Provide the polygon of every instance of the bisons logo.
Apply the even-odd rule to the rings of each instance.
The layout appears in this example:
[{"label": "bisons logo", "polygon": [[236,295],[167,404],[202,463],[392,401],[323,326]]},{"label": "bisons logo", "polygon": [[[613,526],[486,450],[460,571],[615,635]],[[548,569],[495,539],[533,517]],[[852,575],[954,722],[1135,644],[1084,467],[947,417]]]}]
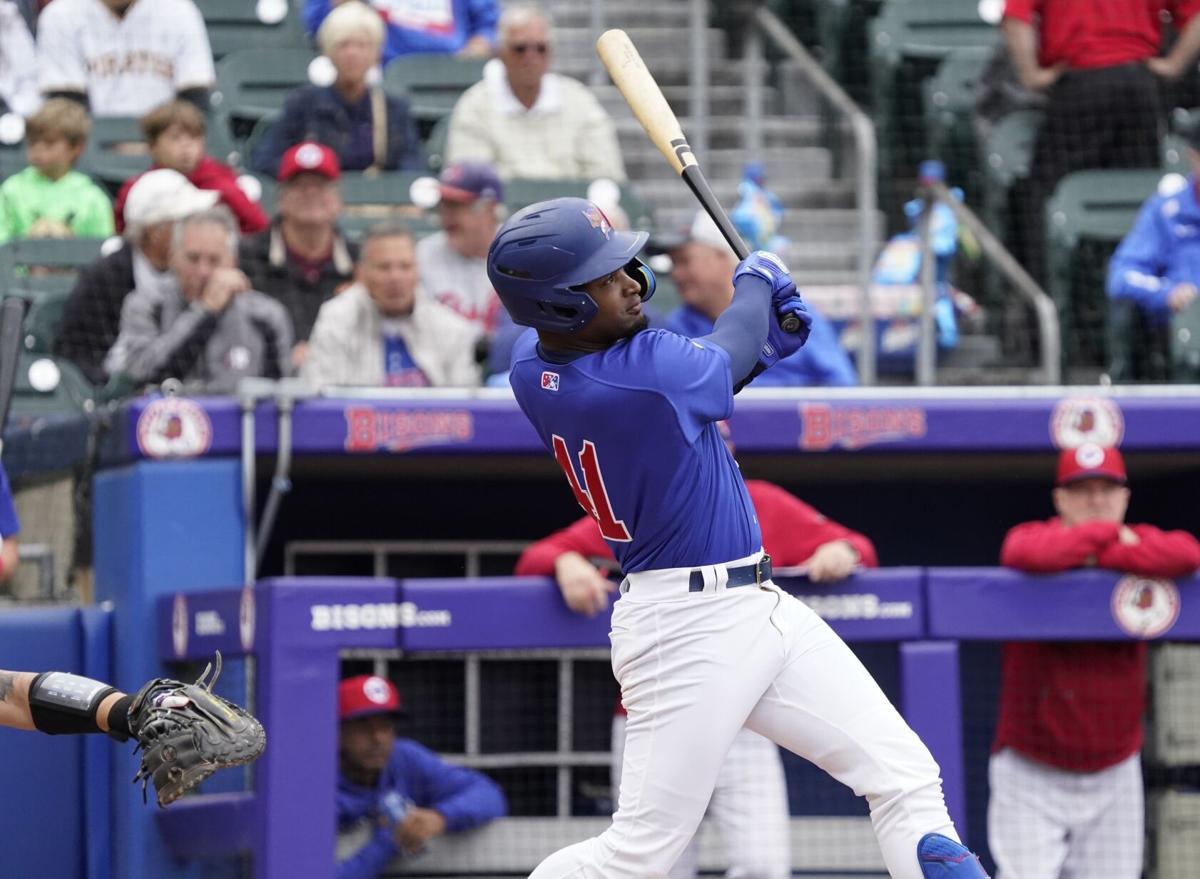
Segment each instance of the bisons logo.
[{"label": "bisons logo", "polygon": [[347,452],[405,451],[423,446],[460,444],[470,441],[474,435],[473,414],[468,410],[452,410],[438,411],[406,410],[384,411],[369,407],[350,407],[345,410],[347,433],[343,446]]},{"label": "bisons logo", "polygon": [[1114,620],[1122,630],[1134,637],[1145,639],[1155,638],[1170,630],[1178,618],[1181,602],[1177,586],[1169,580],[1128,575],[1121,578],[1114,587],[1111,599],[1111,610]]},{"label": "bisons logo", "polygon": [[919,408],[875,407],[854,407],[836,408],[827,404],[805,404],[801,406],[802,432],[799,443],[801,448],[812,451],[825,450],[836,447],[853,450],[880,443],[925,437],[927,430],[925,409]]},{"label": "bisons logo", "polygon": [[137,444],[141,452],[148,458],[186,458],[202,455],[210,449],[212,438],[212,426],[208,414],[199,406],[189,400],[175,397],[166,397],[150,403],[138,418],[136,429]]},{"label": "bisons logo", "polygon": [[1114,401],[1102,398],[1085,398],[1073,397],[1061,400],[1055,407],[1051,416],[1050,429],[1052,440],[1059,449],[1075,449],[1087,443],[1092,443],[1102,447],[1115,447],[1119,445],[1124,433],[1123,415]]}]

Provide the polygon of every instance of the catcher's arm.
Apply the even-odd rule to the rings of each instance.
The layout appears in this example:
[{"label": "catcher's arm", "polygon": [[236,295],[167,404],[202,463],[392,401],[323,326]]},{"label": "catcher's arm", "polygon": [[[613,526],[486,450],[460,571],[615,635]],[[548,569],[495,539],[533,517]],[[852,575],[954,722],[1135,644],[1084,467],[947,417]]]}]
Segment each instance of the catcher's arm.
[{"label": "catcher's arm", "polygon": [[[125,695],[107,684],[78,676],[59,673],[37,673],[0,670],[0,726],[29,730],[38,730],[51,734],[74,733],[110,733],[110,715],[113,708]],[[91,694],[93,698],[84,699],[83,694]],[[74,694],[65,699],[63,694]]]}]

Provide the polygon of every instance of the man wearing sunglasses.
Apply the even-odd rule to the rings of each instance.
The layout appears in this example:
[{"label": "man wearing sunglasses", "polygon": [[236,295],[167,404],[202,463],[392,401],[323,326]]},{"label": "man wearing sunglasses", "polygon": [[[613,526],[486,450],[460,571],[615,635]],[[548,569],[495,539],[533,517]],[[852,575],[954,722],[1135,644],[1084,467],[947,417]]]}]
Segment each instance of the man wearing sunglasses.
[{"label": "man wearing sunglasses", "polygon": [[474,160],[489,163],[503,178],[592,179],[603,177],[623,181],[626,177],[613,121],[589,89],[573,78],[549,72],[552,56],[551,24],[545,13],[532,6],[510,6],[500,17],[498,58],[485,65],[483,78],[463,94],[453,110],[448,132],[447,161]]}]

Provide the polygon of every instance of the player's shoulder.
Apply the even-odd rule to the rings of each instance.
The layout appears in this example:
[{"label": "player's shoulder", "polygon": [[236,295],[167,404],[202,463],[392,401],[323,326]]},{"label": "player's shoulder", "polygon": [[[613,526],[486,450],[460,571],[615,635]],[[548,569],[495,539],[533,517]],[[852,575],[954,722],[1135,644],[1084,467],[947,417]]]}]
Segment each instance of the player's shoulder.
[{"label": "player's shoulder", "polygon": [[722,348],[707,341],[689,338],[666,328],[645,329],[608,350],[613,359],[625,359],[635,367],[644,362],[668,364],[680,361],[692,361],[709,357],[725,355]]}]

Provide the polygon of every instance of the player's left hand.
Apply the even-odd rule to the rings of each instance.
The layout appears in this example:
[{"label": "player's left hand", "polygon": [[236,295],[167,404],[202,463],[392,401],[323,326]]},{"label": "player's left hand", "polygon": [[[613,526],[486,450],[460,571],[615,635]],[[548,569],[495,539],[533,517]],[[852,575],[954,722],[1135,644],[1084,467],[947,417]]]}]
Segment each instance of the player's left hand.
[{"label": "player's left hand", "polygon": [[860,560],[858,552],[845,540],[840,539],[821,544],[807,562],[809,580],[816,583],[828,583],[841,581],[853,573]]},{"label": "player's left hand", "polygon": [[405,852],[411,854],[417,852],[431,839],[443,834],[446,829],[446,818],[436,810],[412,806],[408,810],[403,820],[396,824],[393,833],[396,844]]},{"label": "player's left hand", "polygon": [[205,680],[213,667],[211,663],[194,685],[168,679],[155,679],[144,685],[134,698],[129,710],[129,727],[142,752],[141,766],[133,781],[142,780],[144,794],[148,782],[153,782],[160,807],[168,805],[220,768],[243,765],[257,759],[265,749],[265,733],[259,721],[241,708],[212,692],[221,670],[221,657],[218,651],[211,680]]}]

